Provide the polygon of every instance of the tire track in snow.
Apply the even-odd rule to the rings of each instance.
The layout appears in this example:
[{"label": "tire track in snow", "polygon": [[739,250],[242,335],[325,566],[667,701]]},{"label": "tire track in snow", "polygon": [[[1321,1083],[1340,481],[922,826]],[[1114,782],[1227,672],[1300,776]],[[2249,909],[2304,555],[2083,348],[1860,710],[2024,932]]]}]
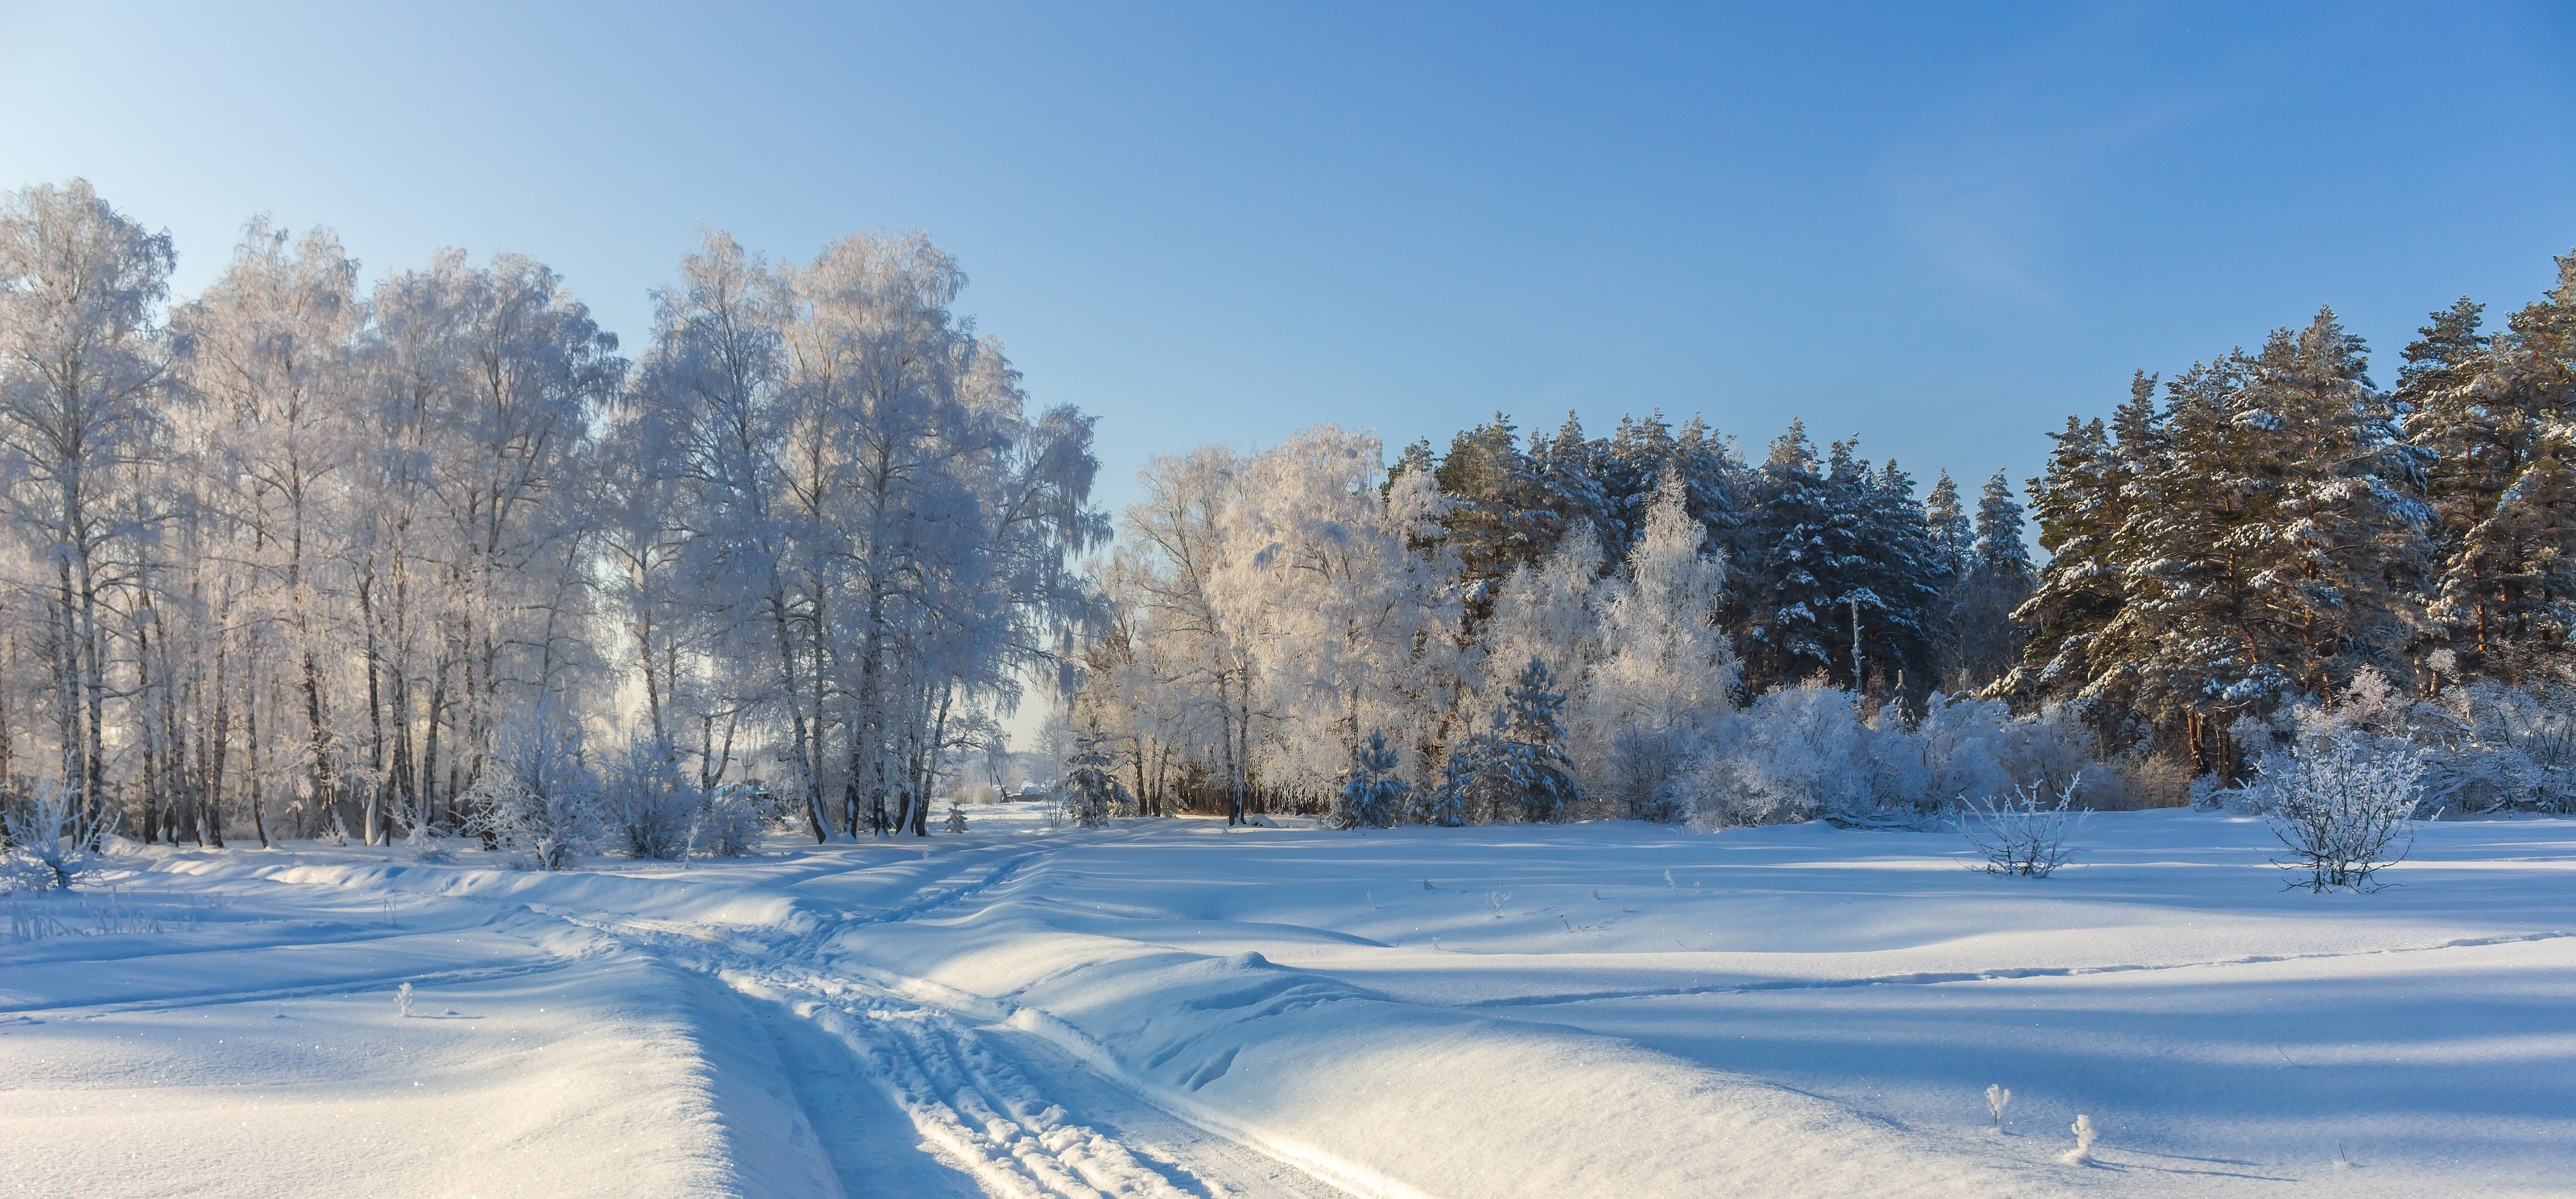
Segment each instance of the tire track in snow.
[{"label": "tire track in snow", "polygon": [[1834,979],[1790,979],[1672,987],[1566,992],[1463,1001],[1450,1006],[1466,1009],[1493,1009],[1557,1005],[1605,1000],[1761,993],[1777,991],[1849,989],[1882,986],[1915,986],[2164,971],[2368,957],[2530,943],[2576,937],[2576,932],[2549,931],[2545,932],[2456,939],[2435,944],[2364,950],[2265,955],[2176,963],[2110,964],[2089,966],[2004,968],[1976,971],[1928,971]]},{"label": "tire track in snow", "polygon": [[1080,1064],[1046,1059],[1050,1072],[1034,1078],[1020,1063],[1040,1057],[1024,1044],[1014,1051],[996,1043],[1016,1039],[1008,1030],[980,1027],[870,984],[794,968],[701,963],[694,963],[753,1001],[779,1005],[841,1042],[885,1097],[909,1118],[919,1134],[996,1196],[1015,1199],[1208,1199],[1218,1196],[1280,1196],[1286,1199],[1326,1199],[1343,1194],[1290,1167],[1145,1103],[1105,1080],[1070,1085],[1063,1071],[1082,1072]]},{"label": "tire track in snow", "polygon": [[[927,917],[1007,885],[1054,846],[1033,844],[954,864],[964,869],[924,883],[902,902],[869,912],[841,913],[794,932],[650,917],[609,917],[515,896],[451,896],[460,901],[508,906],[582,929],[722,982],[751,1002],[773,1004],[842,1045],[859,1069],[951,1166],[961,1168],[992,1195],[1013,1199],[1347,1199],[1347,1194],[1244,1142],[1166,1109],[1032,1034],[976,1025],[944,1008],[808,964],[845,930]],[[807,1118],[827,1137],[836,1112],[808,1107]],[[567,959],[519,968],[525,974],[569,964]],[[449,982],[446,975],[405,975],[410,982]],[[249,992],[227,998],[289,998],[285,993]],[[303,989],[321,993],[353,989],[354,983]],[[365,890],[363,882],[333,880],[325,884]],[[798,881],[809,884],[832,876],[820,871]],[[1034,1077],[1020,1062],[1041,1067]]]},{"label": "tire track in snow", "polygon": [[47,1007],[0,1008],[0,1025],[86,1018],[101,1015],[307,998],[324,995],[343,995],[372,990],[390,990],[402,982],[418,985],[459,985],[527,976],[567,968],[583,960],[575,955],[546,960],[487,967],[472,967],[426,972],[392,972],[297,986],[189,993],[140,1000]]},{"label": "tire track in snow", "polygon": [[[722,982],[755,1003],[775,1004],[829,1035],[848,1050],[861,1072],[941,1156],[1003,1199],[1215,1199],[1220,1196],[1341,1199],[1347,1194],[1266,1153],[1170,1112],[1022,1032],[976,1025],[956,1013],[866,980],[799,963],[806,953],[828,943],[832,930],[884,920],[854,919],[765,947],[731,931],[560,913],[561,918]],[[899,908],[907,918],[948,905],[1005,882],[1036,856],[1033,852],[998,863],[981,875]],[[1048,1070],[1033,1078],[1021,1061],[1041,1061]],[[809,1121],[828,1123],[831,1113],[808,1111]],[[1015,1052],[996,1047],[996,1040],[1020,1042]]]}]

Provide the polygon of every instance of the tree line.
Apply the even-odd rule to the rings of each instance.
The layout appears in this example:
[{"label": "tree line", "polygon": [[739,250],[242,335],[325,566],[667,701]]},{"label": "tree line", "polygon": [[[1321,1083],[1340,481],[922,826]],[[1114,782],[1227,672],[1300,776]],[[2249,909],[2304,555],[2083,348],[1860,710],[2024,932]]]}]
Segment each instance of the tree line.
[{"label": "tree line", "polygon": [[366,284],[333,235],[255,222],[204,293],[172,301],[173,245],[76,182],[25,188],[0,200],[0,480],[9,516],[0,544],[0,786],[64,791],[88,833],[222,845],[227,837],[517,835],[544,824],[568,747],[582,771],[625,762],[615,794],[689,808],[750,793],[815,836],[923,826],[941,780],[998,748],[997,720],[1093,609],[1073,560],[1106,540],[1109,524],[1090,504],[1092,419],[1071,408],[1032,409],[1000,344],[950,313],[965,275],[923,236],[842,238],[805,264],[771,264],[715,232],[656,296],[654,329],[632,360],[546,266],[512,254],[477,263],[456,250]]},{"label": "tree line", "polygon": [[[1152,462],[1101,578],[1109,614],[1081,650],[1086,669],[1063,732],[1098,788],[1144,812],[1194,802],[1241,815],[1264,805],[1423,820],[1849,813],[1869,819],[1952,800],[1951,788],[2089,781],[2099,800],[2171,802],[2194,775],[2227,786],[2290,733],[2291,714],[2359,691],[2483,705],[2415,723],[2537,741],[2566,732],[2576,616],[2576,254],[2551,290],[2490,331],[2470,299],[2433,313],[2386,390],[2370,378],[2366,346],[2331,311],[2163,379],[2142,372],[2108,419],[2070,418],[2028,496],[2045,565],[2026,551],[2023,497],[1998,471],[1970,504],[1945,472],[1925,491],[1893,460],[1873,464],[1850,437],[1819,447],[1794,420],[1755,463],[1704,422],[1629,417],[1598,437],[1570,416],[1556,431],[1524,434],[1506,416],[1386,455],[1374,436],[1322,426],[1254,454],[1210,447]],[[2529,746],[2514,751],[2545,765],[2568,756]]]},{"label": "tree line", "polygon": [[[1030,404],[1001,345],[951,313],[965,275],[924,236],[842,238],[804,264],[773,264],[716,232],[682,262],[633,358],[543,264],[450,252],[367,283],[331,234],[252,223],[213,284],[173,300],[174,247],[78,182],[18,190],[0,210],[0,799],[53,789],[90,831],[159,841],[473,834],[559,856],[575,823],[661,854],[688,829],[780,818],[816,837],[925,827],[933,800],[1003,755],[1000,720],[1032,690],[1055,708],[1053,758],[1094,808],[1330,811],[1345,822],[1839,817],[1873,821],[2007,786],[2088,786],[2096,799],[2169,800],[2194,775],[2234,784],[2308,706],[2469,703],[2451,717],[2392,716],[2414,741],[2542,742],[2571,728],[2570,407],[2576,407],[2576,255],[2551,290],[2492,329],[2468,299],[2433,314],[2386,390],[2333,312],[2165,378],[2142,374],[2107,418],[2069,420],[2040,479],[1930,482],[1792,422],[1756,460],[1698,418],[1525,432],[1501,414],[1435,445],[1318,425],[1264,450],[1205,447],[1151,460],[1119,524],[1093,506],[1092,418]],[[2534,747],[2496,777],[2555,777],[2559,756]],[[2025,495],[2045,559],[2026,550]]]}]

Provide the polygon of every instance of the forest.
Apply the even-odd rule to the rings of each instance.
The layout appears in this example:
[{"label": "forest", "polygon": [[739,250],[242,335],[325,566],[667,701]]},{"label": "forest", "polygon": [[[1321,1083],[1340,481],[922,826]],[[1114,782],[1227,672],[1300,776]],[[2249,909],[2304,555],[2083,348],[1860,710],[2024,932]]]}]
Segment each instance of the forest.
[{"label": "forest", "polygon": [[820,839],[933,829],[935,808],[1013,780],[1002,722],[1025,703],[1054,712],[1028,781],[1052,783],[1076,820],[1178,811],[1319,814],[1342,826],[1634,818],[1709,826],[1801,820],[1913,824],[1958,802],[2037,794],[2092,808],[2229,802],[2334,753],[2403,760],[2433,805],[2565,811],[2576,798],[2576,562],[2576,254],[2558,260],[2557,286],[2494,323],[2468,298],[2433,311],[2386,388],[2332,310],[2075,408],[2037,480],[1919,478],[1791,419],[1757,458],[1698,418],[1526,432],[1501,414],[1438,445],[1319,425],[1266,449],[1208,446],[1153,459],[1116,519],[1095,503],[1094,418],[1030,400],[1000,342],[955,313],[966,275],[923,235],[844,237],[806,263],[774,263],[714,232],[655,296],[655,325],[630,352],[539,262],[451,253],[367,280],[330,233],[254,222],[201,295],[171,296],[171,241],[77,182],[26,187],[0,203],[0,803],[102,836],[201,844],[467,836],[550,863],[594,848],[651,857],[742,846],[774,824]]}]

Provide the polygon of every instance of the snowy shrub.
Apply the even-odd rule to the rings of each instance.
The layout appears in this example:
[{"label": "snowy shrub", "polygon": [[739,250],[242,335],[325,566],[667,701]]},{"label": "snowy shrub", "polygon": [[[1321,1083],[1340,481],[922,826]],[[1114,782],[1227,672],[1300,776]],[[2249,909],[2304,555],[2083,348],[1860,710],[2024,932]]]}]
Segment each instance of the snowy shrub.
[{"label": "snowy shrub", "polygon": [[2576,813],[2576,689],[2566,677],[2540,679],[2523,688],[2485,680],[2455,688],[2427,709],[2440,716],[2438,751],[2429,756],[2427,787],[2433,798],[2474,811],[2521,808],[2557,813]]},{"label": "snowy shrub", "polygon": [[1696,727],[1657,727],[1639,724],[1620,727],[1608,733],[1600,760],[1592,764],[1586,789],[1604,815],[1662,822],[1682,821],[1690,815],[1688,771],[1708,749],[1709,741]]},{"label": "snowy shrub", "polygon": [[1126,791],[1113,772],[1115,758],[1107,747],[1109,738],[1101,733],[1096,725],[1076,738],[1076,751],[1065,760],[1065,775],[1058,792],[1063,818],[1078,827],[1095,828],[1106,824],[1114,806],[1125,801]]},{"label": "snowy shrub", "polygon": [[1434,804],[1435,823],[1562,820],[1568,818],[1583,796],[1563,747],[1566,733],[1557,716],[1565,700],[1545,662],[1533,656],[1516,677],[1490,730],[1473,735],[1451,750]]},{"label": "snowy shrub", "polygon": [[1358,747],[1330,817],[1333,827],[1343,829],[1391,827],[1403,810],[1409,788],[1397,774],[1398,754],[1387,744],[1383,731],[1372,731],[1367,742]]},{"label": "snowy shrub", "polygon": [[1920,817],[1916,802],[1927,793],[1932,779],[1919,750],[1896,721],[1885,731],[1862,719],[1852,693],[1813,682],[1765,694],[1726,728],[1684,780],[1696,817],[1705,824],[1756,824],[1824,818],[1851,825],[1884,826],[1911,823]]},{"label": "snowy shrub", "polygon": [[49,780],[14,801],[0,801],[0,892],[15,890],[38,891],[72,889],[96,877],[105,867],[104,856],[84,817],[79,795],[67,786]]},{"label": "snowy shrub", "polygon": [[1999,1134],[2004,1131],[2006,1114],[2013,1093],[1999,1084],[1989,1084],[1984,1093],[1994,1129]]},{"label": "snowy shrub", "polygon": [[2152,746],[2141,744],[2116,756],[2107,764],[2111,779],[2116,785],[2116,802],[2105,803],[2102,794],[2088,795],[2088,806],[2099,808],[2163,808],[2191,806],[2195,803],[2193,766],[2186,760],[2174,755],[2154,752]]},{"label": "snowy shrub", "polygon": [[1975,867],[1987,873],[2045,878],[2072,856],[2072,837],[2080,830],[2089,814],[2071,809],[2076,787],[2070,782],[2051,799],[2038,787],[2016,783],[2005,793],[1985,801],[1963,800],[1957,814],[1958,829],[1983,860]]},{"label": "snowy shrub", "polygon": [[666,747],[648,738],[638,738],[607,757],[597,810],[603,837],[634,858],[675,859],[688,851],[693,830],[704,832],[698,821],[709,797],[681,773]]},{"label": "snowy shrub", "polygon": [[541,704],[499,729],[488,771],[466,795],[467,828],[488,847],[519,856],[524,863],[540,870],[558,870],[592,847],[597,837],[598,785],[583,760],[583,741],[578,722],[563,718],[552,704]]},{"label": "snowy shrub", "polygon": [[1872,732],[1858,714],[1851,693],[1814,681],[1764,694],[1721,730],[1721,735],[1685,772],[1680,785],[1697,823],[1718,826],[1799,822],[1831,814],[1857,813],[1876,805],[1870,791],[1874,772],[1866,743]]},{"label": "snowy shrub", "polygon": [[2424,796],[2422,763],[2413,747],[2352,737],[2302,745],[2266,756],[2245,792],[2261,803],[2271,827],[2289,854],[2277,863],[2307,876],[2295,885],[2319,892],[2331,888],[2371,889],[2374,872],[2403,858],[2412,841],[2414,820]]},{"label": "snowy shrub", "polygon": [[1932,695],[1920,718],[1910,722],[1896,704],[1865,720],[1853,693],[1814,681],[1766,694],[1722,728],[1678,781],[1677,790],[1695,822],[1708,826],[1774,823],[1819,818],[1854,827],[1923,827],[1948,807],[1971,797],[2000,795],[2022,786],[2057,793],[2078,787],[2115,793],[2106,772],[2088,758],[2086,734],[2072,712],[2056,706],[2030,717],[2016,716],[2000,701]]},{"label": "snowy shrub", "polygon": [[[2477,813],[2509,809],[2576,813],[2576,681],[2562,675],[2534,678],[2521,687],[2486,680],[2453,687],[2437,701],[2406,697],[2375,670],[2366,669],[2324,701],[2304,700],[2287,705],[2270,719],[2242,721],[2232,734],[2258,759],[2281,751],[2315,753],[2333,741],[2366,744],[2388,753],[2411,752],[2421,764],[2425,801]],[[2241,809],[2262,811],[2267,803],[2259,790],[2216,798]]]},{"label": "snowy shrub", "polygon": [[753,852],[766,830],[775,823],[774,808],[764,793],[745,784],[727,783],[705,792],[688,837],[691,856],[737,857]]},{"label": "snowy shrub", "polygon": [[962,834],[968,831],[968,820],[961,802],[953,798],[943,824],[943,831],[953,834]]},{"label": "snowy shrub", "polygon": [[2070,1128],[2076,1142],[2074,1148],[2062,1156],[2061,1161],[2071,1165],[2088,1165],[2094,1163],[2093,1150],[2097,1140],[2097,1134],[2087,1115],[2079,1113]]}]

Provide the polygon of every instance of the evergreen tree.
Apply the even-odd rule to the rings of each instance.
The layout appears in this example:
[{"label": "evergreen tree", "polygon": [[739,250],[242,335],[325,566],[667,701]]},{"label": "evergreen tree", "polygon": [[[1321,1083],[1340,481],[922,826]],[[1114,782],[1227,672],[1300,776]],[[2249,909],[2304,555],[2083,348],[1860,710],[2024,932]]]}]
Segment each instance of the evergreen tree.
[{"label": "evergreen tree", "polygon": [[1965,551],[1948,612],[1956,652],[1949,689],[1961,693],[1975,692],[2000,677],[2020,658],[2026,634],[2013,615],[2033,595],[2036,573],[2024,542],[2024,514],[2003,471],[1997,471],[1984,485],[1974,523],[1974,534]]},{"label": "evergreen tree", "polygon": [[1669,425],[1658,410],[1643,419],[1623,417],[1616,432],[1600,447],[1600,457],[1608,519],[1602,538],[1606,555],[1613,561],[1622,560],[1641,531],[1663,474],[1673,464],[1678,446]]},{"label": "evergreen tree", "polygon": [[1516,428],[1507,416],[1497,412],[1491,422],[1458,433],[1434,473],[1440,493],[1450,502],[1439,518],[1446,545],[1458,556],[1471,626],[1490,613],[1495,586],[1515,567],[1537,562],[1551,550],[1565,527],[1560,516],[1548,506],[1548,491],[1535,464],[1519,444]]},{"label": "evergreen tree", "polygon": [[1795,421],[1772,445],[1754,483],[1754,503],[1747,528],[1744,570],[1746,607],[1736,638],[1750,688],[1758,691],[1820,675],[1849,682],[1848,635],[1847,626],[1838,626],[1859,521],[1846,492],[1829,487],[1802,422]]},{"label": "evergreen tree", "polygon": [[1924,503],[1925,519],[1935,548],[1946,564],[1953,578],[1963,580],[1969,575],[1969,563],[1975,537],[1970,517],[1964,510],[1957,485],[1945,469],[1939,472],[1935,483]]},{"label": "evergreen tree", "polygon": [[1576,415],[1570,411],[1565,422],[1553,436],[1534,439],[1530,457],[1541,495],[1540,503],[1555,516],[1559,531],[1573,528],[1577,523],[1588,524],[1606,536],[1612,528],[1611,504],[1599,479],[1599,443],[1587,440]]},{"label": "evergreen tree", "polygon": [[1382,730],[1373,730],[1366,741],[1354,749],[1353,759],[1332,814],[1332,825],[1342,829],[1391,827],[1401,813],[1409,789],[1398,773],[1399,755],[1387,742]]},{"label": "evergreen tree", "polygon": [[1935,643],[1941,631],[1943,594],[1951,578],[1949,562],[1935,543],[1911,477],[1890,459],[1875,473],[1860,471],[1860,540],[1856,576],[1865,675],[1857,687],[1892,696],[1922,695],[1936,682]]},{"label": "evergreen tree", "polygon": [[2434,638],[2459,652],[2467,671],[2517,679],[2564,650],[2576,622],[2576,511],[2569,511],[2571,459],[2576,440],[2566,424],[2576,403],[2576,254],[2559,259],[2561,281],[2548,296],[2513,314],[2503,335],[2488,339],[2479,329],[2480,306],[2464,299],[2434,317],[2408,349],[2398,392],[2410,441],[2430,458],[2426,488],[2436,515],[2437,566],[2431,586],[2431,617],[2442,626]]},{"label": "evergreen tree", "polygon": [[2085,701],[2099,733],[2110,734],[2125,708],[2125,676],[2097,643],[2123,609],[2127,592],[2124,568],[2115,554],[2114,538],[2125,525],[2140,479],[2149,475],[2167,454],[2164,418],[2155,401],[2157,378],[2142,371],[2134,374],[2129,397],[2117,410],[2112,424],[2069,417],[2063,430],[2051,436],[2055,444],[2043,476],[2030,484],[2039,543],[2049,557],[2032,595],[2012,615],[2025,637],[2018,664],[1988,689],[2030,706],[2045,702]]},{"label": "evergreen tree", "polygon": [[2326,310],[2301,332],[2277,331],[2257,356],[2238,353],[2176,381],[2166,423],[2171,457],[2131,485],[2132,518],[2115,538],[2114,552],[2129,583],[2129,602],[2095,645],[2136,683],[2136,704],[2151,720],[2179,729],[2201,765],[2233,775],[2236,763],[2225,730],[2241,714],[2266,712],[2292,694],[2322,694],[2367,665],[2405,678],[2403,650],[2413,636],[2409,598],[2421,583],[2427,511],[2421,503],[2415,452],[2397,441],[2393,406],[2369,382],[2363,345]]},{"label": "evergreen tree", "polygon": [[1480,732],[1452,750],[1434,806],[1434,823],[1451,824],[1463,819],[1547,821],[1567,819],[1583,797],[1563,747],[1567,734],[1559,716],[1566,698],[1544,661],[1533,658],[1511,685],[1489,731]]},{"label": "evergreen tree", "polygon": [[1115,806],[1127,801],[1126,790],[1115,774],[1116,759],[1109,736],[1094,722],[1076,737],[1075,752],[1065,760],[1067,769],[1059,799],[1065,817],[1078,827],[1091,828],[1105,825]]}]

